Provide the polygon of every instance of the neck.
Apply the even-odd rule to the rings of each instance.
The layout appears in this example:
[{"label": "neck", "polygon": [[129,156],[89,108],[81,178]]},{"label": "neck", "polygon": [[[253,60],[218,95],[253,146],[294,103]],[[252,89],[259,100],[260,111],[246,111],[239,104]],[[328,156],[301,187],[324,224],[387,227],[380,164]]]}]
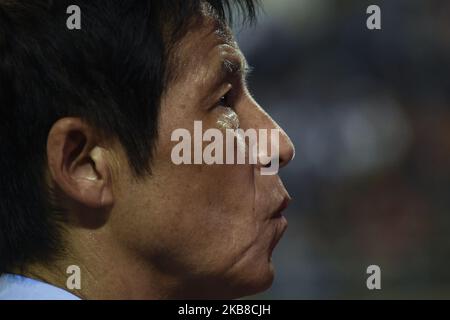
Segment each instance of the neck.
[{"label": "neck", "polygon": [[[40,280],[64,289],[83,299],[167,299],[176,298],[181,293],[179,282],[175,278],[163,273],[146,261],[142,261],[135,255],[128,253],[118,245],[110,242],[95,232],[76,234],[77,245],[73,247],[66,256],[55,261],[51,266],[40,264],[31,265],[22,273],[26,276]],[[77,266],[80,270],[80,289],[68,289],[67,281],[75,273],[67,273],[68,266]]]}]

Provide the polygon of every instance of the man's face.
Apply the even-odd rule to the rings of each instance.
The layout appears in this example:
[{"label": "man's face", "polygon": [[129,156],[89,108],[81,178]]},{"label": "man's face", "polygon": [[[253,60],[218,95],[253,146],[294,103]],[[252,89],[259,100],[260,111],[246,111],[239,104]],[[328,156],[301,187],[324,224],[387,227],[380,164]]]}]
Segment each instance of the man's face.
[{"label": "man's face", "polygon": [[[175,165],[171,159],[172,149],[176,143],[171,141],[171,135],[174,130],[184,127],[193,133],[194,121],[202,121],[203,129],[216,128],[224,131],[223,117],[236,112],[242,129],[274,129],[279,128],[253,99],[247,90],[243,74],[233,66],[245,66],[245,59],[236,44],[217,32],[212,19],[205,19],[201,26],[194,28],[186,35],[178,46],[175,58],[179,61],[177,75],[165,92],[162,102],[158,127],[159,132],[152,163],[152,175],[142,181],[135,181],[129,173],[115,190],[116,212],[113,227],[119,241],[138,256],[148,262],[162,276],[172,280],[175,285],[183,284],[185,289],[180,295],[198,298],[232,298],[255,293],[267,289],[273,281],[272,250],[286,228],[286,220],[276,211],[290,199],[277,175],[260,175],[261,165],[205,165]],[[292,144],[284,132],[280,130],[280,166],[284,165],[292,159],[294,151]]]}]

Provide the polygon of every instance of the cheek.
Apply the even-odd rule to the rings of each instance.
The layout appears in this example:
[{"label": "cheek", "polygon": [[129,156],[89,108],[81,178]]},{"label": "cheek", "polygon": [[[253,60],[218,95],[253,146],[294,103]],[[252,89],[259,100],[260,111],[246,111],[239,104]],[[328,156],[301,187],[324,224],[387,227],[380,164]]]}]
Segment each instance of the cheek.
[{"label": "cheek", "polygon": [[[150,191],[153,197],[162,199],[155,204],[159,207],[152,215],[159,212],[151,223],[156,227],[151,229],[159,234],[159,247],[173,264],[179,265],[198,272],[207,272],[213,269],[218,270],[230,265],[245,249],[254,243],[259,229],[258,218],[255,214],[255,196],[254,167],[249,165],[174,165],[170,157],[173,145],[169,138],[173,129],[180,128],[191,128],[194,121],[186,115],[185,119],[176,119],[177,127],[173,123],[164,125],[160,130],[160,137],[164,137],[157,148],[158,152],[153,166],[154,170],[154,176],[153,185],[158,186]],[[217,128],[222,129],[238,127],[238,119],[231,110],[219,108],[204,118],[204,129],[211,128]]]},{"label": "cheek", "polygon": [[170,209],[169,218],[165,220],[166,227],[162,230],[171,230],[170,234],[162,235],[169,243],[173,256],[178,256],[179,263],[186,264],[192,269],[200,273],[205,272],[212,272],[228,266],[249,246],[253,243],[257,235],[258,228],[254,210],[254,189],[252,169],[247,166],[207,166],[203,167],[189,166],[174,168],[171,173],[178,176],[178,184],[171,190],[170,201],[165,206]]},{"label": "cheek", "polygon": [[179,205],[183,207],[183,211],[197,227],[211,233],[210,237],[226,233],[232,233],[236,226],[246,226],[253,218],[255,193],[253,175],[252,169],[247,166],[237,166],[222,165],[218,166],[208,166],[185,168],[192,171],[182,179],[180,176],[179,195]]}]

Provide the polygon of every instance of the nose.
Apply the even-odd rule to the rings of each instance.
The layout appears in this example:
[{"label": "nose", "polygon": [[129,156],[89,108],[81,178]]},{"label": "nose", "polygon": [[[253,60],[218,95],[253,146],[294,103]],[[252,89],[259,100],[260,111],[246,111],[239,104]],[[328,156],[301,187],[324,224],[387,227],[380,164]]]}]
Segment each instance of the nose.
[{"label": "nose", "polygon": [[281,168],[286,166],[290,161],[294,159],[295,155],[295,148],[291,140],[284,130],[278,126],[278,125],[274,120],[274,123],[278,128],[280,131],[280,143],[279,160],[280,166]]},{"label": "nose", "polygon": [[[243,121],[243,125],[248,128],[261,129],[267,129],[269,132],[274,129],[278,132],[278,155],[279,159],[278,160],[280,168],[285,167],[290,161],[294,159],[295,155],[295,148],[291,140],[287,134],[271,117],[267,112],[252,99],[253,105],[254,103],[254,108],[248,108],[248,112],[247,117],[244,117]],[[270,166],[270,161],[269,163],[262,163],[259,165],[266,167]],[[269,145],[274,141],[268,140],[270,141]],[[269,137],[271,136],[269,133]]]}]

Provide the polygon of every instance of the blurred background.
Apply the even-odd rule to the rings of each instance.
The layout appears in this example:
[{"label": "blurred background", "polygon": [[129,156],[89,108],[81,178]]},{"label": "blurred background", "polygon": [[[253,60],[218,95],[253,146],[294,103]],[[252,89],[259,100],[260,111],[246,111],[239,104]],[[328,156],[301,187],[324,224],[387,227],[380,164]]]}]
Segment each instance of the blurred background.
[{"label": "blurred background", "polygon": [[[258,101],[288,133],[296,146],[296,158],[280,173],[294,201],[286,213],[290,225],[274,254],[276,278],[272,288],[255,298],[286,299],[450,298],[450,107],[450,0],[399,0],[379,1],[349,0],[265,0],[258,24],[250,29],[237,30],[239,42],[250,63],[255,69],[249,80],[251,90]],[[368,290],[366,286],[366,268],[373,263],[381,268],[381,290]],[[371,3],[381,7],[382,30],[368,30],[366,9]]]}]

